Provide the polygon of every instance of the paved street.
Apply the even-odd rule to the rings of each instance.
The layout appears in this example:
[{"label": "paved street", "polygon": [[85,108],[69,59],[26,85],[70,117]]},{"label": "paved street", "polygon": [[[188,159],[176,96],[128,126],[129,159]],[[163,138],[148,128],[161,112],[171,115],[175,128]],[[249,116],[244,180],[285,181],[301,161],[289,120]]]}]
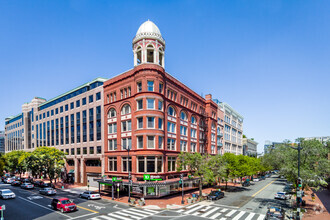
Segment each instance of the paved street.
[{"label": "paved street", "polygon": [[37,188],[33,190],[25,190],[18,187],[14,187],[8,184],[1,184],[0,188],[8,188],[15,192],[17,197],[12,200],[2,200],[1,202],[6,205],[5,219],[88,219],[99,220],[106,219],[110,220],[121,219],[125,220],[136,219],[183,219],[197,219],[246,220],[260,220],[264,218],[268,204],[274,204],[285,205],[285,201],[273,200],[275,193],[282,190],[285,183],[282,179],[273,177],[262,181],[254,183],[250,187],[244,188],[239,188],[239,191],[226,193],[226,197],[214,202],[203,202],[191,205],[187,207],[177,210],[149,210],[125,206],[127,205],[119,205],[107,200],[102,200],[92,201],[79,198],[77,194],[73,194],[68,192],[63,192],[59,190],[57,196],[67,197],[74,200],[80,210],[70,213],[62,213],[51,209],[50,204],[52,197],[40,195]]}]

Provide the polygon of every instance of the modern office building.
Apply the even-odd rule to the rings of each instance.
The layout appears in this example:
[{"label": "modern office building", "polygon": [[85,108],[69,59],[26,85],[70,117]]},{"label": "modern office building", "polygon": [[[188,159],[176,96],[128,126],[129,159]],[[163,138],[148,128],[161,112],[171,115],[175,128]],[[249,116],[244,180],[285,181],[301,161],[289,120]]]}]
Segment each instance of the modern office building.
[{"label": "modern office building", "polygon": [[319,141],[323,144],[327,144],[325,143],[330,142],[330,136],[320,136],[318,137],[304,137],[305,140],[311,140],[315,139]]},{"label": "modern office building", "polygon": [[220,101],[218,99],[214,99],[214,102],[217,103],[218,107],[218,115],[224,118],[220,118],[224,123],[223,127],[224,133],[224,138],[223,142],[224,144],[223,153],[230,152],[228,153],[233,153],[237,155],[243,154],[242,136],[243,132],[243,122],[244,118],[235,110],[228,104]]},{"label": "modern office building", "polygon": [[46,99],[36,97],[29,103],[22,104],[22,113],[13,117],[6,118],[5,125],[6,140],[5,141],[5,152],[16,150],[32,151],[38,147],[43,146],[48,146],[55,147],[67,153],[67,172],[74,176],[74,182],[86,185],[89,179],[90,185],[97,185],[93,177],[100,177],[103,173],[104,169],[103,146],[103,98],[103,83],[107,80],[103,78],[98,78],[47,101]]},{"label": "modern office building", "polygon": [[0,131],[0,153],[4,153],[5,151],[5,132],[4,131]]},{"label": "modern office building", "polygon": [[[152,21],[146,21],[139,28],[133,40],[134,68],[104,82],[104,114],[105,127],[104,134],[105,173],[108,179],[112,178],[121,179],[122,187],[126,187],[129,183],[128,179],[132,180],[132,193],[145,197],[159,197],[180,191],[179,176],[183,173],[185,180],[185,187],[190,188],[197,187],[199,179],[195,178],[187,178],[188,171],[177,172],[177,157],[180,152],[197,152],[213,154],[217,154],[217,105],[212,100],[212,96],[208,95],[204,98],[199,95],[174,77],[165,71],[165,42],[157,26]],[[156,179],[158,183],[144,181],[146,174],[151,175],[149,179]]]},{"label": "modern office building", "polygon": [[257,157],[257,150],[258,142],[255,141],[251,139],[245,138],[242,139],[243,147],[243,155],[251,156],[253,157]]}]

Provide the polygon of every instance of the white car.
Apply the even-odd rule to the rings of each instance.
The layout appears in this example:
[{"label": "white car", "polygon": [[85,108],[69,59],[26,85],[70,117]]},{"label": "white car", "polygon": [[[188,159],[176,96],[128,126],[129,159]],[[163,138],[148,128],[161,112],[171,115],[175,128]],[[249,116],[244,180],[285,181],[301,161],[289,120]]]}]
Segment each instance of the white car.
[{"label": "white car", "polygon": [[91,191],[86,191],[82,193],[78,196],[81,198],[92,199],[101,199],[101,197],[99,193]]},{"label": "white car", "polygon": [[3,199],[7,199],[14,198],[16,197],[15,193],[14,193],[9,189],[1,189],[0,192],[0,197]]},{"label": "white car", "polygon": [[274,198],[276,199],[280,199],[285,200],[290,199],[288,198],[292,197],[285,192],[280,192],[276,193]]},{"label": "white car", "polygon": [[261,181],[257,178],[254,178],[253,180],[254,182],[258,182]]}]

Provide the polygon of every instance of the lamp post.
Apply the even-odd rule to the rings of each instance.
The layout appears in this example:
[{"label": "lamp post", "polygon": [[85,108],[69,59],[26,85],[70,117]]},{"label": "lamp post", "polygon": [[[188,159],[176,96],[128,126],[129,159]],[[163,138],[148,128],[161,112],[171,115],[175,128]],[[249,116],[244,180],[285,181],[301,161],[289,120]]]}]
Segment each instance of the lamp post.
[{"label": "lamp post", "polygon": [[[298,147],[289,146],[293,149],[298,150],[298,179],[297,184],[301,184],[300,183],[300,181],[302,185],[302,183],[300,176],[300,152],[303,148],[301,146],[301,141],[300,142],[299,140]],[[297,202],[297,218],[295,219],[300,220],[300,196],[302,196],[302,193],[300,193],[300,186],[298,185],[297,188],[296,194]],[[298,195],[298,189],[299,191],[299,198]]]},{"label": "lamp post", "polygon": [[183,178],[183,174],[180,174],[180,178],[182,186],[182,199],[181,204],[184,204],[184,187]]},{"label": "lamp post", "polygon": [[130,204],[130,196],[131,198],[130,192],[131,178],[130,168],[129,163],[129,155],[130,147],[128,146],[127,145],[126,149],[128,153],[127,163],[128,169],[128,188],[129,196],[128,201]]}]

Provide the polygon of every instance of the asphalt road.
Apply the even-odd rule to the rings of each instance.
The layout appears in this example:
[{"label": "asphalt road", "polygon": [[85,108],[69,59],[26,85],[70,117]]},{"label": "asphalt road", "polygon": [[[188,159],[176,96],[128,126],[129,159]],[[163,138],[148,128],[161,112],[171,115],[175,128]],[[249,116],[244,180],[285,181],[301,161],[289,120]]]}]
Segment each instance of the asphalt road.
[{"label": "asphalt road", "polygon": [[35,219],[45,220],[54,219],[71,219],[112,220],[169,219],[192,220],[196,219],[247,220],[259,220],[263,219],[267,209],[267,204],[274,203],[285,205],[285,201],[274,200],[274,194],[283,189],[286,181],[274,177],[255,183],[249,187],[243,188],[235,192],[226,192],[224,198],[214,202],[205,202],[199,203],[177,210],[151,210],[141,209],[124,205],[120,205],[107,200],[100,200],[92,201],[79,198],[77,195],[57,190],[57,196],[66,197],[74,200],[79,210],[75,212],[67,213],[51,210],[50,205],[51,201],[54,196],[45,196],[38,193],[39,188],[32,190],[26,190],[19,187],[14,187],[8,184],[0,184],[1,189],[8,188],[15,192],[17,198],[10,200],[0,200],[0,205],[6,204],[6,209],[4,212],[5,219],[20,219],[24,220]]}]

